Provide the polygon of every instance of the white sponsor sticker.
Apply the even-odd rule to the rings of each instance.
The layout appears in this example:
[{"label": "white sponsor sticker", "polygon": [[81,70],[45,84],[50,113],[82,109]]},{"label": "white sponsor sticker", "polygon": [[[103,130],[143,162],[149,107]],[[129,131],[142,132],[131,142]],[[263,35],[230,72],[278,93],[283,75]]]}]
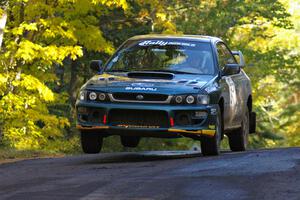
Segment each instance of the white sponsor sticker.
[{"label": "white sponsor sticker", "polygon": [[184,42],[170,41],[154,40],[146,40],[141,42],[137,45],[142,46],[143,46],[160,45],[158,46],[174,45],[185,46],[194,47],[197,45],[193,43]]},{"label": "white sponsor sticker", "polygon": [[217,90],[218,89],[218,85],[215,83],[211,85],[206,88],[205,89],[206,92],[209,93],[210,93]]},{"label": "white sponsor sticker", "polygon": [[147,91],[157,91],[157,88],[153,88],[143,87],[126,87],[125,90],[132,90],[136,91],[134,90]]},{"label": "white sponsor sticker", "polygon": [[231,77],[226,77],[225,80],[228,85],[229,89],[229,97],[230,109],[231,109],[233,113],[237,114],[238,110],[237,101],[237,97],[236,88],[234,82]]},{"label": "white sponsor sticker", "polygon": [[225,80],[228,85],[229,89],[230,101],[230,105],[233,106],[237,104],[237,98],[235,85],[231,77],[225,77]]}]

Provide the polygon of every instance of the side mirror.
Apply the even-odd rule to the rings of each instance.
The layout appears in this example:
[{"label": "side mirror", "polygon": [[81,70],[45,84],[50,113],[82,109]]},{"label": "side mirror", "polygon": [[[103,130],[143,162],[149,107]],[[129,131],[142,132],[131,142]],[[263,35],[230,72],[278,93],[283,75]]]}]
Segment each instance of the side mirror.
[{"label": "side mirror", "polygon": [[240,72],[240,65],[238,64],[226,64],[223,70],[223,75],[231,75],[236,74]]},{"label": "side mirror", "polygon": [[91,68],[94,72],[95,71],[99,73],[102,73],[103,69],[103,62],[100,60],[92,60],[90,63],[90,70]]},{"label": "side mirror", "polygon": [[241,51],[232,51],[232,53],[235,57],[238,56],[239,58],[238,62],[240,67],[245,67],[245,62],[244,57]]}]

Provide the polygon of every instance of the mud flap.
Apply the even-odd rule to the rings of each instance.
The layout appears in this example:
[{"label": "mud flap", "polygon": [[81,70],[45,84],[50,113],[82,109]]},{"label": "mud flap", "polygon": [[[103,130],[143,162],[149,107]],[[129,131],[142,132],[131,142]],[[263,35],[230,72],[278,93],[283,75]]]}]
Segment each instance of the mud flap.
[{"label": "mud flap", "polygon": [[255,133],[256,131],[256,113],[255,112],[251,112],[250,115],[250,120],[249,133]]}]

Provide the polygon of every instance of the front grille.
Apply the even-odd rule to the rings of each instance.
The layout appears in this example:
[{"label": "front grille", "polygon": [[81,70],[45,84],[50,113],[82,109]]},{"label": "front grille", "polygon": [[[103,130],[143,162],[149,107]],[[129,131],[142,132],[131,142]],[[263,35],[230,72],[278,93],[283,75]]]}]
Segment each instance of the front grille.
[{"label": "front grille", "polygon": [[142,110],[135,110],[119,109],[121,110],[114,109],[109,112],[108,117],[108,123],[113,126],[122,126],[143,127],[157,127],[164,128],[169,127],[169,122],[167,113],[164,111]]},{"label": "front grille", "polygon": [[[162,102],[167,100],[168,96],[169,95],[162,94],[158,94],[140,93],[113,93],[112,95],[114,99],[119,100],[125,101],[123,100],[132,101],[162,101]],[[141,95],[142,95],[143,99],[139,99],[138,96]]]}]

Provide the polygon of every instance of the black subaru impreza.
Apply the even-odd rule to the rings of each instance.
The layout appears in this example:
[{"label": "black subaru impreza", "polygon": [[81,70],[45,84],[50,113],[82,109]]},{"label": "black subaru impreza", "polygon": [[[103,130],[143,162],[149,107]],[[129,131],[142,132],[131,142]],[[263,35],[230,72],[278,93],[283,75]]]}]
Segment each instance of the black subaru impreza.
[{"label": "black subaru impreza", "polygon": [[80,131],[82,148],[85,153],[99,153],[101,149],[103,138],[113,135],[120,135],[121,143],[126,147],[137,147],[141,137],[150,137],[171,138],[188,137],[201,142],[201,150],[203,155],[219,155],[220,143],[226,133],[232,151],[242,151],[246,150],[248,139],[248,133],[255,133],[255,114],[252,110],[252,97],[250,80],[243,70],[244,64],[243,54],[239,51],[231,51],[221,39],[215,37],[192,35],[177,36],[155,35],[134,36],[127,40],[105,64],[98,60],[91,61],[90,68],[98,73],[82,86],[76,103],[77,119],[77,127]]}]

